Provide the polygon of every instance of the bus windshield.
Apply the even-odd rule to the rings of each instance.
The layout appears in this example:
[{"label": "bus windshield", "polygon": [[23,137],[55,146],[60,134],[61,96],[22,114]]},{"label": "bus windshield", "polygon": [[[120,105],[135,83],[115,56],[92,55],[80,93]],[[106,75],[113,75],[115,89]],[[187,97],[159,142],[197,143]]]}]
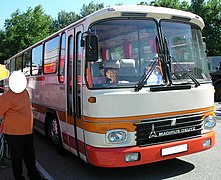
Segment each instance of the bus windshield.
[{"label": "bus windshield", "polygon": [[[86,77],[89,88],[105,88],[128,87],[135,87],[140,80],[152,67],[153,62],[161,57],[158,46],[158,41],[160,37],[158,29],[158,23],[153,19],[145,19],[141,20],[135,19],[108,19],[110,20],[101,21],[96,23],[90,28],[90,32],[98,36],[99,56],[98,61],[92,62],[87,62],[86,69]],[[168,48],[171,56],[171,72],[170,76],[174,83],[193,83],[187,74],[190,73],[200,82],[209,80],[209,74],[205,58],[205,50],[200,29],[193,25],[162,20],[160,23],[163,35],[167,41]],[[163,59],[160,59],[144,83],[144,86],[164,85],[165,74],[162,69],[161,63]]]},{"label": "bus windshield", "polygon": [[[97,23],[91,27],[90,31],[98,36],[99,42],[99,58],[97,62],[87,62],[87,80],[90,88],[95,88],[100,87],[104,88],[113,87],[120,87],[129,86],[134,87],[145,72],[150,68],[151,64],[157,53],[156,46],[156,37],[158,36],[157,25],[154,20],[139,20],[117,19],[111,19],[113,20],[108,20]],[[162,77],[158,78],[157,73],[161,72],[156,68],[152,75],[147,82],[147,84],[158,84],[162,83]]]},{"label": "bus windshield", "polygon": [[167,49],[168,47],[170,57],[171,73],[171,77],[174,83],[187,82],[191,82],[190,78],[188,74],[192,76],[200,82],[210,81],[208,67],[206,59],[206,52],[205,45],[202,38],[201,30],[197,26],[190,24],[179,22],[174,22],[163,20],[160,22],[161,27],[163,36],[166,40],[167,44]]}]

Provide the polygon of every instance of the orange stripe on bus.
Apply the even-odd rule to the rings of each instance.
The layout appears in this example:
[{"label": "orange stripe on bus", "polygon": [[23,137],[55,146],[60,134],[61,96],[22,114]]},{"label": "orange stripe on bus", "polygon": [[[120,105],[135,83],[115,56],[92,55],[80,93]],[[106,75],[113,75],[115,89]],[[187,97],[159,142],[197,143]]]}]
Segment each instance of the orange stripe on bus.
[{"label": "orange stripe on bus", "polygon": [[[134,132],[135,128],[134,123],[139,122],[146,119],[160,118],[167,117],[183,115],[187,114],[200,113],[204,113],[204,116],[210,114],[214,114],[214,106],[210,106],[212,107],[194,109],[192,110],[178,111],[174,112],[162,113],[148,115],[138,116],[117,117],[103,118],[90,117],[86,116],[82,116],[81,118],[77,118],[76,124],[77,126],[78,127],[91,132],[100,133],[104,134],[107,130],[116,129],[124,129],[130,132]],[[71,125],[74,125],[74,115],[70,116],[65,116],[67,112],[63,111],[57,111],[60,120],[67,123]],[[44,114],[46,114],[46,112],[47,108],[40,105],[34,104],[33,105],[34,109]],[[66,122],[66,117],[67,117],[67,121]]]},{"label": "orange stripe on bus", "polygon": [[63,111],[57,111],[59,118],[58,116],[59,120],[60,120],[64,122],[66,122],[66,113]]},{"label": "orange stripe on bus", "polygon": [[[67,117],[67,123],[73,125],[74,125],[74,114],[72,114],[72,116],[66,116],[66,114],[68,112],[58,110],[54,110],[57,112],[59,120],[64,121],[62,122],[66,122],[66,117]],[[40,112],[41,113],[45,115],[46,115],[47,111],[47,107],[37,104],[33,103],[32,106],[34,111]],[[77,119],[77,126],[82,127],[83,127],[83,123],[82,118],[83,117]]]},{"label": "orange stripe on bus", "polygon": [[112,118],[100,118],[84,117],[84,126],[83,125],[84,130],[86,130],[92,132],[105,134],[108,130],[115,129],[124,129],[130,132],[134,132],[135,130],[135,128],[134,123],[139,122],[142,120],[146,119],[159,118],[175,116],[188,114],[199,113],[204,113],[204,115],[214,114],[213,109],[213,107],[210,107],[206,108],[201,108],[192,110],[182,111],[167,113],[154,114],[150,115],[142,116],[126,117]]},{"label": "orange stripe on bus", "polygon": [[84,121],[92,122],[96,123],[103,122],[109,123],[116,122],[129,121],[133,121],[137,122],[141,120],[146,119],[158,118],[174,116],[181,115],[197,113],[203,113],[207,111],[212,111],[214,110],[214,106],[211,106],[211,107],[195,109],[191,110],[178,111],[165,113],[160,113],[148,115],[139,116],[135,116],[119,117],[101,118],[92,117],[84,116]]},{"label": "orange stripe on bus", "polygon": [[135,130],[134,122],[124,122],[118,123],[120,122],[108,123],[96,123],[84,122],[84,130],[90,131],[91,132],[105,134],[108,130],[115,129],[124,129],[130,132],[134,132]]}]

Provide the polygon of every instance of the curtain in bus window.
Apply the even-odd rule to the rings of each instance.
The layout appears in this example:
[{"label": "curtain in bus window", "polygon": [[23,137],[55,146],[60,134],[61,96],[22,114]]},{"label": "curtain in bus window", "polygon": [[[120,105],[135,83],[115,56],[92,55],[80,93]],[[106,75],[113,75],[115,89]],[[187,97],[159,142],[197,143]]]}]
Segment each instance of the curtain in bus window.
[{"label": "curtain in bus window", "polygon": [[68,52],[68,81],[69,87],[68,85],[71,95],[72,93],[72,75],[73,59],[73,37],[71,37],[73,36],[69,37]]},{"label": "curtain in bus window", "polygon": [[81,39],[81,33],[78,33],[77,36],[77,74],[78,78],[77,76],[78,86],[78,92],[80,91],[81,77],[81,68],[82,58],[82,54]]}]

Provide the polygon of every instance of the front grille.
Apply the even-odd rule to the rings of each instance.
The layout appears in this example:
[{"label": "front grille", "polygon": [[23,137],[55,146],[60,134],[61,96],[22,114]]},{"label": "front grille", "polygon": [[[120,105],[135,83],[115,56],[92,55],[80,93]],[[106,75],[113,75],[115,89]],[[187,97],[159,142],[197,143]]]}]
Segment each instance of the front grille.
[{"label": "front grille", "polygon": [[201,136],[202,127],[203,123],[202,118],[203,114],[190,114],[192,115],[187,115],[172,117],[153,119],[144,120],[138,123],[135,123],[136,129],[136,141],[138,146],[146,146],[152,144],[157,144],[174,141],[190,138],[194,137]]}]

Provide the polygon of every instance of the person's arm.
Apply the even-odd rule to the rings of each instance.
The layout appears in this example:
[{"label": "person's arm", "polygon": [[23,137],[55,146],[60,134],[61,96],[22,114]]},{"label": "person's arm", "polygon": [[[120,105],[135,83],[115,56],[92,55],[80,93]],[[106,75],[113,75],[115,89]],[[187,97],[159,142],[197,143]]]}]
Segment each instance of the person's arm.
[{"label": "person's arm", "polygon": [[7,112],[10,107],[10,97],[9,92],[5,92],[7,93],[2,93],[4,94],[0,95],[0,116],[2,116],[6,113],[4,112]]}]

